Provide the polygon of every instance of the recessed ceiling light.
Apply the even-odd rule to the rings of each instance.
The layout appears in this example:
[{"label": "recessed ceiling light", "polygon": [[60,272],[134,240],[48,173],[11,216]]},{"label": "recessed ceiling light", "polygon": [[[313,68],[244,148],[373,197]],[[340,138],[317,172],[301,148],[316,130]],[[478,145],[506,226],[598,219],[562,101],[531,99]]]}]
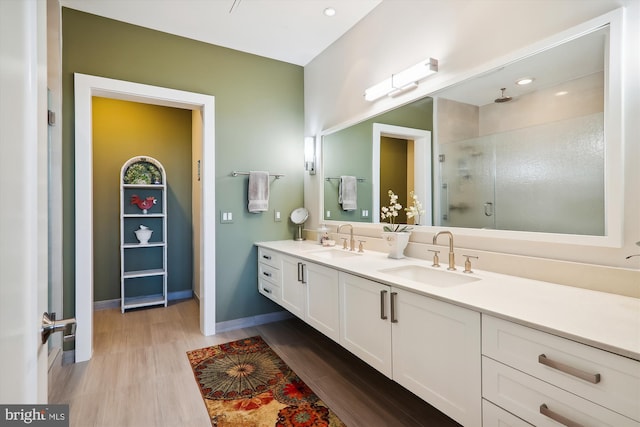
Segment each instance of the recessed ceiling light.
[{"label": "recessed ceiling light", "polygon": [[326,16],[330,17],[335,15],[336,14],[336,10],[332,7],[326,7],[323,12],[325,16]]},{"label": "recessed ceiling light", "polygon": [[568,91],[560,91],[555,93],[555,96],[563,96],[568,94]]},{"label": "recessed ceiling light", "polygon": [[524,78],[518,79],[516,82],[517,85],[526,85],[531,83],[535,80],[534,79],[530,77],[526,77]]}]

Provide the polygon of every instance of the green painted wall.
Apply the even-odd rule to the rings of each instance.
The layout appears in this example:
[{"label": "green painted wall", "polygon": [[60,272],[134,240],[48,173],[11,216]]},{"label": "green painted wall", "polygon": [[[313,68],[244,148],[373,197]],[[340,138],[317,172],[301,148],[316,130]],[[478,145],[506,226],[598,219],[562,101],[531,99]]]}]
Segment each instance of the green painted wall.
[{"label": "green painted wall", "polygon": [[[63,101],[64,307],[65,316],[73,316],[75,311],[74,238],[74,137],[73,73],[81,73],[207,94],[215,96],[216,174],[216,215],[205,220],[216,224],[216,318],[218,322],[276,311],[280,308],[257,293],[257,251],[253,245],[255,241],[292,238],[295,229],[288,221],[274,222],[273,209],[281,211],[285,219],[291,210],[303,205],[303,144],[304,132],[303,89],[303,68],[298,66],[175,36],[63,8]],[[270,184],[270,213],[248,214],[246,207],[247,177],[230,177],[231,170],[266,170],[286,174],[284,178]],[[218,211],[233,211],[233,224],[219,225]]]},{"label": "green painted wall", "polygon": [[[120,188],[119,181],[122,165],[130,158],[141,155],[152,157],[163,164],[167,176],[168,292],[187,291],[192,289],[193,276],[191,196],[191,132],[192,112],[188,110],[95,97],[93,101],[93,191],[95,196],[93,202],[94,246],[94,301],[102,301],[120,298],[120,230]],[[160,221],[140,219],[140,223],[153,228],[154,236],[161,234]],[[134,249],[127,256],[144,255],[151,250]],[[146,195],[138,192],[143,199]]]}]

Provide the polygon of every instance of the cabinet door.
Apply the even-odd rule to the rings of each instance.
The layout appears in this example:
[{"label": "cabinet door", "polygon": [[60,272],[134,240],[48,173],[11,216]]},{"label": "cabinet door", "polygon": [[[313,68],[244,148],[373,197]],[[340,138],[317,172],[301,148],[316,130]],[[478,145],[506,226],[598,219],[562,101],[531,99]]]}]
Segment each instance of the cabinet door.
[{"label": "cabinet door", "polygon": [[305,262],[303,269],[303,281],[306,282],[307,292],[307,304],[306,319],[307,323],[335,341],[339,342],[339,302],[338,279],[338,271],[334,269],[307,262]]},{"label": "cabinet door", "polygon": [[305,320],[306,285],[302,282],[302,264],[298,258],[282,255],[282,277],[281,304],[284,308],[298,317]]},{"label": "cabinet door", "polygon": [[393,352],[393,379],[400,384],[466,427],[481,426],[481,399],[480,314],[457,306],[398,289],[392,288],[392,304],[394,304],[394,315],[392,332]]},{"label": "cabinet door", "polygon": [[339,278],[341,327],[340,328],[340,344],[364,361],[385,375],[391,378],[392,371],[391,346],[391,325],[389,319],[389,308],[390,287],[379,283],[341,272]]}]

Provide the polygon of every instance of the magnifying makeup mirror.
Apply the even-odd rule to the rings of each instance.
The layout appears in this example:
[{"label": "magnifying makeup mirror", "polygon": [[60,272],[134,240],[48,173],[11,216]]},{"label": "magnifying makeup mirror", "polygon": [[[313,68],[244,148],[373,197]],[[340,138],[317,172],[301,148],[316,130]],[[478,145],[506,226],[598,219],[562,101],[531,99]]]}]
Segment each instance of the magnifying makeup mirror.
[{"label": "magnifying makeup mirror", "polygon": [[293,240],[300,241],[305,240],[302,236],[302,226],[308,218],[308,214],[309,214],[307,209],[303,207],[295,209],[291,212],[290,217],[291,222],[298,226],[297,236]]}]

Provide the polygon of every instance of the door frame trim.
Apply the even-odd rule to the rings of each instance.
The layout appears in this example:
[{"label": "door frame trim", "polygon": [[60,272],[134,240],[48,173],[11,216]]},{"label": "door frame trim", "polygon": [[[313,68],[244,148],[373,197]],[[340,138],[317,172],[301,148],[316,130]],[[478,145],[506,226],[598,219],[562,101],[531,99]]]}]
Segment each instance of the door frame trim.
[{"label": "door frame trim", "polygon": [[76,311],[75,316],[77,321],[75,359],[77,363],[91,359],[93,348],[93,204],[93,191],[92,150],[93,146],[92,125],[92,98],[95,96],[192,110],[194,114],[200,113],[202,122],[202,139],[201,167],[202,195],[200,217],[200,268],[198,272],[201,286],[199,302],[200,306],[200,330],[205,335],[215,335],[215,222],[205,221],[208,217],[215,218],[215,97],[208,95],[88,75],[74,73],[75,129],[75,277]]}]

